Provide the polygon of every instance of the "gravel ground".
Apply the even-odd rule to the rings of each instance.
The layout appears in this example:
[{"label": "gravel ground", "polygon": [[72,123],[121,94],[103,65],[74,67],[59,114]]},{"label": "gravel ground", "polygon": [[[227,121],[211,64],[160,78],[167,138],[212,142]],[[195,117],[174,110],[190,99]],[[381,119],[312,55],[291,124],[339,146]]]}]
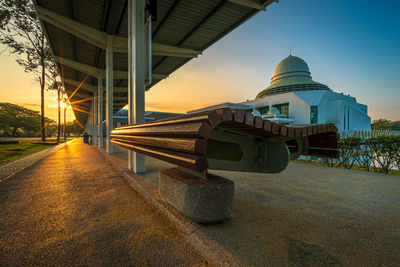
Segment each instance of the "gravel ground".
[{"label": "gravel ground", "polygon": [[127,185],[125,181],[93,147],[75,142],[49,156],[11,178],[0,183],[0,266],[18,266],[27,265],[44,266],[59,265],[68,266],[81,265],[85,266],[100,265],[155,266],[208,266],[207,262],[189,245],[167,221],[157,213]]}]

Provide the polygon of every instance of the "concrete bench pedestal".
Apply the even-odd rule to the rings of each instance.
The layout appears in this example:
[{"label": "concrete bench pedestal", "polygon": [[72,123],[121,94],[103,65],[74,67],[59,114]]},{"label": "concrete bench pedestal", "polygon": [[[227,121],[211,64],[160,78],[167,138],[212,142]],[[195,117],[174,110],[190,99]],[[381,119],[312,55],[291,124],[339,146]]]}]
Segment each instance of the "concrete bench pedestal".
[{"label": "concrete bench pedestal", "polygon": [[203,223],[211,223],[220,221],[228,218],[233,208],[234,190],[234,183],[229,180],[209,173],[206,180],[186,173],[175,168],[161,170],[159,174],[159,192],[161,197],[168,203],[176,209],[183,215],[194,222]]}]

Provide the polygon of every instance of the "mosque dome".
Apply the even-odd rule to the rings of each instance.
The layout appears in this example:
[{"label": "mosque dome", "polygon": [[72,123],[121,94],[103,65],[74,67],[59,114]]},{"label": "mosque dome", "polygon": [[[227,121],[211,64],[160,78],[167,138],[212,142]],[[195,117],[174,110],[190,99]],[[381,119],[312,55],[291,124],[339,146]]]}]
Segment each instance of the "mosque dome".
[{"label": "mosque dome", "polygon": [[304,60],[300,58],[295,56],[289,55],[278,64],[275,69],[272,76],[270,86],[265,89],[258,94],[256,98],[257,99],[267,96],[296,91],[321,90],[330,90],[329,87],[320,83],[313,81],[311,75],[308,65]]}]

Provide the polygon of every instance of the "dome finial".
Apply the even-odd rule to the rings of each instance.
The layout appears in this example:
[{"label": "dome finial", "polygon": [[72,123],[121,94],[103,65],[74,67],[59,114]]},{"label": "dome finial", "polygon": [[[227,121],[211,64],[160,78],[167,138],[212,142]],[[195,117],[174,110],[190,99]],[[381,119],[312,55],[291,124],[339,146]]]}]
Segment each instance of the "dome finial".
[{"label": "dome finial", "polygon": [[289,56],[291,56],[291,47],[290,50]]}]

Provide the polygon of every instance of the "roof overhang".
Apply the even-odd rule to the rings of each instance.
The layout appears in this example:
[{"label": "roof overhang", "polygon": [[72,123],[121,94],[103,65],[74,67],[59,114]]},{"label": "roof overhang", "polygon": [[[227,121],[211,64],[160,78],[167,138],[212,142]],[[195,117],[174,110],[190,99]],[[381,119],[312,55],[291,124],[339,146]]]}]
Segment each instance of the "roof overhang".
[{"label": "roof overhang", "polygon": [[[127,80],[128,63],[127,50],[128,27],[127,8],[127,0],[81,0],[77,1],[69,0],[33,0],[55,60],[64,79],[67,93],[75,101],[82,99],[88,99],[72,105],[76,118],[85,126],[94,91],[97,86],[97,76],[105,70],[105,49],[107,45],[107,40],[112,40],[114,48],[114,99],[113,110],[117,111],[128,103]],[[200,54],[206,49],[262,10],[277,0],[229,0],[215,1],[175,0],[157,0],[157,20],[152,23],[152,83],[147,86],[147,90],[168,76],[183,65]]]}]

